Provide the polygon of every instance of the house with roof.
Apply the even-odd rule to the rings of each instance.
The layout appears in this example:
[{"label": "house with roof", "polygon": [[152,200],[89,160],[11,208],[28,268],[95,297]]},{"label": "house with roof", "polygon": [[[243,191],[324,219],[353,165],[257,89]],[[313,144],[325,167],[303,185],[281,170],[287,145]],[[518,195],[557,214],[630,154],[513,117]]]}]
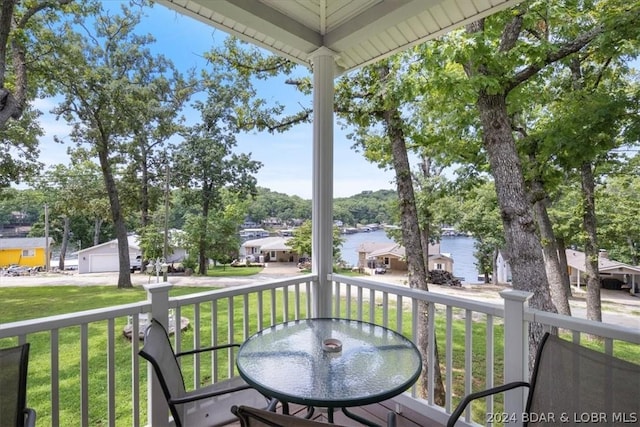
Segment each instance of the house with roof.
[{"label": "house with roof", "polygon": [[[640,293],[640,266],[634,266],[609,259],[607,251],[602,250],[599,255],[598,262],[598,269],[602,287],[612,289],[629,289],[632,294]],[[586,284],[586,272],[585,261],[586,257],[585,253],[574,249],[565,249],[568,272],[571,285],[579,289]],[[499,252],[497,263],[497,273],[498,281],[504,283],[511,281],[511,273],[509,264]]]},{"label": "house with roof", "polygon": [[[401,271],[407,271],[408,267],[407,265],[405,248],[394,242],[363,242],[358,248],[358,268],[364,269],[365,268],[372,269],[383,266],[388,270]],[[428,266],[429,270],[442,270],[447,271],[453,274],[453,266],[454,260],[450,255],[440,253],[440,243],[436,243],[429,246],[429,262]]]},{"label": "house with roof", "polygon": [[[118,241],[115,239],[90,247],[78,251],[78,274],[88,273],[111,272],[115,272],[119,271],[119,262]],[[142,257],[142,251],[138,243],[140,238],[136,235],[127,236],[128,241],[129,257],[130,260],[135,260],[138,256]]]},{"label": "house with roof", "polygon": [[[119,264],[118,241],[115,239],[107,242],[83,249],[78,252],[78,273],[86,273],[115,272],[119,271]],[[127,237],[130,262],[137,259],[141,260],[143,256],[143,252],[139,244],[139,236],[132,234]],[[180,262],[185,258],[187,254],[185,248],[180,248],[172,247],[172,252],[168,254],[166,262],[170,264]]]},{"label": "house with roof", "polygon": [[[640,266],[634,266],[609,259],[608,253],[603,250],[599,252],[598,263],[598,269],[602,286],[611,289],[629,289],[632,294],[640,292]],[[566,256],[569,271],[570,283],[578,288],[584,283],[586,286],[585,271],[585,253],[572,249],[566,249]]]},{"label": "house with roof", "polygon": [[0,239],[0,267],[7,267],[10,265],[18,265],[28,267],[39,267],[44,268],[47,264],[47,257],[51,258],[51,246],[55,243],[53,239],[44,237],[13,237],[11,238],[4,238]]},{"label": "house with roof", "polygon": [[276,236],[257,239],[249,240],[241,245],[245,256],[250,259],[261,262],[293,262],[298,263],[301,257],[300,254],[296,253],[287,243],[291,237]]}]

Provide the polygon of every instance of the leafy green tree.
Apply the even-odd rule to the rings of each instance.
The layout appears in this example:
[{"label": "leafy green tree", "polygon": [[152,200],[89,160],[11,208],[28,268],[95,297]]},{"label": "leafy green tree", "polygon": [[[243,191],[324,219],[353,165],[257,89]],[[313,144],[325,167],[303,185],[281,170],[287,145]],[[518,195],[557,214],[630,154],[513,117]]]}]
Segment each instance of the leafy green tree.
[{"label": "leafy green tree", "polygon": [[[406,74],[402,56],[397,56],[364,68],[353,74],[341,79],[336,90],[336,102],[339,115],[355,127],[353,137],[358,145],[362,147],[369,157],[384,167],[392,167],[395,173],[395,179],[401,223],[402,241],[406,249],[409,281],[409,287],[428,291],[427,248],[424,247],[426,240],[424,234],[425,224],[419,214],[414,188],[408,153],[413,128],[405,116],[412,111],[411,107],[415,100],[415,88],[416,80]],[[440,371],[439,357],[437,347],[432,351],[435,356],[432,361],[426,357],[430,352],[427,339],[428,311],[425,305],[418,309],[420,317],[417,322],[419,326],[417,343],[424,357],[423,368],[423,376],[433,376],[436,386],[434,400],[444,405],[444,387]],[[426,381],[422,381],[421,396],[427,396]]]},{"label": "leafy green tree", "polygon": [[196,102],[195,108],[201,112],[202,122],[190,127],[184,135],[184,141],[178,145],[175,160],[177,174],[175,180],[181,188],[191,190],[185,194],[192,203],[198,205],[200,218],[192,231],[198,233],[197,253],[199,262],[198,273],[204,275],[207,267],[207,257],[212,251],[210,220],[214,214],[223,210],[221,193],[224,188],[239,197],[253,197],[256,192],[256,182],[255,175],[262,163],[252,160],[248,154],[237,154],[233,150],[237,143],[236,134],[240,131],[237,114],[250,114],[241,108],[249,103],[253,94],[248,86],[237,83],[231,75],[217,74],[208,81],[208,97],[206,102]]},{"label": "leafy green tree", "polygon": [[[294,251],[300,255],[305,255],[312,256],[312,222],[307,219],[300,227],[296,228],[291,238],[286,242],[292,249]],[[340,249],[344,240],[341,235],[338,227],[334,226],[333,231],[333,260],[340,260],[341,254]]]},{"label": "leafy green tree", "polygon": [[84,15],[91,7],[90,3],[67,0],[40,0],[36,1],[4,0],[0,4],[0,145],[4,154],[0,159],[0,188],[9,186],[12,182],[19,183],[36,174],[43,167],[38,161],[38,138],[44,133],[37,122],[40,112],[35,110],[31,104],[34,99],[52,95],[56,90],[57,63],[50,61],[50,52],[60,50],[65,43],[57,24],[62,16]]},{"label": "leafy green tree", "polygon": [[640,224],[637,220],[637,215],[640,210],[640,200],[637,196],[640,192],[640,174],[638,174],[638,155],[621,169],[618,174],[609,176],[603,184],[596,189],[598,228],[598,234],[601,247],[607,250],[611,259],[634,265],[640,264]]},{"label": "leafy green tree", "polygon": [[257,223],[259,223],[271,217],[277,217],[285,223],[289,223],[293,220],[304,219],[311,219],[311,202],[308,200],[304,200],[298,196],[291,196],[281,193],[275,192],[265,188],[258,187],[256,197],[250,203],[247,209],[247,217]]},{"label": "leafy green tree", "polygon": [[[522,166],[522,158],[513,133],[519,123],[512,119],[523,111],[522,105],[530,105],[530,92],[524,89],[538,78],[549,75],[552,65],[571,58],[599,37],[623,39],[630,36],[637,20],[637,5],[613,0],[599,2],[596,8],[584,3],[564,2],[551,4],[544,2],[526,1],[507,11],[496,14],[467,25],[464,31],[453,32],[437,42],[427,44],[419,51],[425,67],[436,62],[444,72],[437,78],[424,79],[432,86],[440,83],[454,97],[461,101],[456,104],[463,115],[471,104],[475,106],[482,138],[482,149],[486,153],[495,183],[506,240],[505,254],[512,268],[514,288],[533,292],[530,305],[539,309],[555,311],[551,298],[539,239],[530,201],[530,196]],[[532,359],[542,329],[535,325],[531,330],[530,344]],[[460,79],[459,69],[464,70],[466,78]],[[613,23],[620,24],[618,32]]]},{"label": "leafy green tree", "polygon": [[138,129],[136,112],[139,107],[138,99],[148,99],[148,90],[139,83],[143,82],[149,83],[149,79],[142,79],[141,75],[154,75],[161,80],[166,62],[152,55],[147,46],[152,41],[151,37],[135,35],[134,30],[141,18],[141,13],[122,5],[120,16],[104,12],[96,16],[94,32],[82,25],[85,35],[75,32],[70,25],[65,35],[69,42],[67,50],[55,58],[59,65],[61,74],[66,77],[60,84],[65,97],[55,112],[72,125],[71,139],[79,145],[88,144],[92,154],[98,158],[109,201],[111,217],[117,237],[120,269],[117,287],[124,288],[131,287],[130,267],[126,223],[126,213],[117,185],[117,172],[125,160],[123,156],[132,144],[130,136],[134,130]]},{"label": "leafy green tree", "polygon": [[[49,207],[49,219],[53,227],[50,227],[53,235],[60,246],[59,262],[58,269],[64,270],[65,259],[72,232],[72,225],[78,218],[96,219],[90,214],[95,214],[104,219],[108,216],[105,190],[99,176],[99,171],[94,163],[88,162],[68,166],[56,165],[50,168],[32,183],[33,187],[40,190],[45,196],[45,201]],[[77,232],[76,236],[82,240],[82,235]],[[94,231],[94,237],[100,231]]]},{"label": "leafy green tree", "polygon": [[[59,18],[61,13],[74,11],[72,6],[73,0],[35,1],[26,2],[18,0],[3,0],[0,4],[0,131],[5,128],[10,119],[19,120],[29,103],[39,93],[46,93],[51,87],[47,81],[55,71],[44,53],[58,47],[56,35],[52,29],[53,25]],[[32,115],[27,121],[34,120]]]}]

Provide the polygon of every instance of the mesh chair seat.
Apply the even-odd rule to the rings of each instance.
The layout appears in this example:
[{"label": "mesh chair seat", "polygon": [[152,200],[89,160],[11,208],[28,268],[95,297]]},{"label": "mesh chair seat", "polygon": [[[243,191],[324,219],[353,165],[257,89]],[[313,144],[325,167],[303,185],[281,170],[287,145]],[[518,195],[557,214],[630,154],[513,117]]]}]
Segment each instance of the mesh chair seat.
[{"label": "mesh chair seat", "polygon": [[27,381],[29,347],[29,343],[24,344],[13,348],[0,349],[0,427],[31,427],[35,426],[36,414],[35,410],[26,407]]},{"label": "mesh chair seat", "polygon": [[[337,427],[345,427],[340,425],[331,423],[326,423],[298,417],[287,414],[282,414],[247,406],[232,406],[231,411],[240,421],[242,427],[326,427],[330,426]],[[396,414],[391,410],[387,415],[387,427],[396,427],[397,423]]]},{"label": "mesh chair seat", "polygon": [[331,424],[302,418],[290,415],[281,414],[255,408],[246,406],[235,406],[231,408],[232,413],[236,415],[240,421],[242,427],[326,427],[331,426],[340,427],[344,427],[337,424]]},{"label": "mesh chair seat", "polygon": [[177,357],[239,346],[234,344],[209,347],[178,353],[174,353],[169,336],[164,326],[153,318],[145,331],[144,346],[139,352],[140,356],[150,362],[159,381],[175,423],[176,427],[188,426],[193,427],[223,425],[236,420],[231,411],[232,405],[245,404],[254,405],[260,407],[267,407],[268,399],[243,381],[240,377],[236,377],[192,390],[186,390],[183,376]]},{"label": "mesh chair seat", "polygon": [[447,426],[453,426],[469,404],[474,400],[521,387],[529,387],[525,411],[527,419],[523,420],[525,426],[548,425],[566,425],[590,423],[613,426],[637,421],[640,414],[640,400],[637,396],[640,385],[640,366],[546,333],[539,346],[530,382],[514,382],[468,395],[462,400],[449,419]]}]

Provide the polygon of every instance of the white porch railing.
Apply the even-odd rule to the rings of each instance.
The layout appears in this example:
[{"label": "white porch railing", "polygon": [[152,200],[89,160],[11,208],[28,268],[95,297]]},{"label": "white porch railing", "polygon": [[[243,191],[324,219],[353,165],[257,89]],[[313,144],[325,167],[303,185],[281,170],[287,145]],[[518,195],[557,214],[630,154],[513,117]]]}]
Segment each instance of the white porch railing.
[{"label": "white porch railing", "polygon": [[[170,284],[148,285],[148,300],[137,303],[0,325],[0,348],[28,341],[32,343],[30,359],[29,403],[38,411],[38,425],[65,426],[132,426],[151,425],[158,427],[169,425],[164,398],[154,381],[148,382],[149,370],[137,354],[141,344],[136,338],[142,327],[139,315],[148,313],[166,323],[171,309],[175,319],[189,318],[190,329],[173,336],[174,348],[178,351],[226,342],[241,342],[259,330],[282,321],[311,317],[316,276],[307,275],[293,278],[169,298]],[[604,337],[604,352],[615,353],[619,341],[640,345],[640,331],[537,311],[526,308],[527,293],[503,291],[504,304],[489,304],[365,279],[333,275],[332,315],[378,323],[416,339],[418,301],[429,302],[429,349],[437,338],[446,397],[444,408],[436,405],[433,398],[434,380],[428,379],[429,396],[425,399],[418,398],[416,388],[398,398],[398,410],[408,406],[444,424],[449,413],[464,394],[507,381],[528,378],[526,325],[535,322],[569,331],[577,341],[585,334]],[[235,374],[235,354],[230,353],[217,358],[194,357],[182,362],[188,386],[218,381]],[[519,413],[523,401],[517,398],[502,403],[488,399],[480,411],[484,415],[498,410],[510,413]],[[484,416],[466,413],[466,422],[484,423]],[[121,331],[130,322],[132,341],[125,338]],[[35,378],[49,386],[34,389]],[[99,383],[91,373],[101,372]],[[473,378],[485,378],[480,384]]]}]

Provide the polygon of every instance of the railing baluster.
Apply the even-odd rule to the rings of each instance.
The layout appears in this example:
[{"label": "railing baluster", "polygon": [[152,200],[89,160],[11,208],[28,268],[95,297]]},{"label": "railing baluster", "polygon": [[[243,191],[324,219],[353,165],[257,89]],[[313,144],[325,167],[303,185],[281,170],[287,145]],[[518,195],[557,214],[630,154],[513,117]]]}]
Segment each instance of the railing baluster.
[{"label": "railing baluster", "polygon": [[[435,338],[436,338],[435,327],[435,303],[428,303],[427,309],[428,317],[427,331],[428,335],[427,340],[428,344],[428,360],[430,363],[431,374],[433,371],[433,367],[436,359],[435,356],[436,343]],[[428,398],[429,404],[433,405],[435,402],[434,398],[435,396],[435,375],[430,374],[427,379]]]},{"label": "railing baluster", "polygon": [[382,325],[386,327],[390,326],[389,325],[388,310],[388,303],[389,299],[388,296],[388,292],[383,292],[382,306],[383,316]]},{"label": "railing baluster", "polygon": [[[231,295],[227,300],[229,305],[228,309],[227,328],[227,343],[233,343],[235,334],[234,321],[234,299]],[[227,351],[227,378],[231,378],[234,374],[234,367],[232,362],[233,358],[233,348],[229,348]]]},{"label": "railing baluster", "polygon": [[[219,305],[220,300],[214,298],[211,302],[211,342],[213,346],[219,345],[219,341],[218,337],[219,333],[219,324],[218,320],[219,310],[218,303]],[[219,357],[218,352],[214,352],[211,358],[212,360],[212,383],[219,381],[218,369],[219,363]]]},{"label": "railing baluster", "polygon": [[369,292],[369,321],[373,323],[375,323],[375,304],[376,300],[375,293],[376,292],[374,289],[370,289]]},{"label": "railing baluster", "polygon": [[295,320],[299,320],[300,318],[300,312],[301,306],[300,301],[301,297],[300,292],[300,284],[296,283],[294,288],[295,296]]},{"label": "railing baluster", "polygon": [[270,326],[274,326],[277,322],[277,318],[276,314],[277,314],[276,298],[276,294],[275,289],[271,289],[270,296],[271,294],[271,322]]},{"label": "railing baluster", "polygon": [[397,332],[401,334],[403,333],[403,297],[400,295],[396,295],[396,318]]},{"label": "railing baluster", "polygon": [[[446,305],[446,319],[445,356],[446,390],[453,390],[453,313],[453,306]],[[445,409],[448,413],[452,411],[452,393],[450,392],[445,395]]]},{"label": "railing baluster", "polygon": [[[495,356],[494,329],[493,316],[489,314],[486,317],[486,337],[485,358],[486,362],[485,377],[485,388],[492,388],[494,385],[494,370],[495,366],[494,361]],[[494,413],[494,400],[493,396],[487,397],[486,406],[486,410],[487,414]]]},{"label": "railing baluster", "polygon": [[107,320],[107,377],[108,409],[108,422],[110,427],[115,427],[116,423],[116,413],[115,409],[116,403],[115,395],[116,391],[115,380],[115,336],[114,338],[115,330],[115,318],[111,318]]},{"label": "railing baluster", "polygon": [[264,295],[262,290],[258,291],[256,296],[257,300],[257,309],[258,313],[256,314],[258,315],[257,322],[257,329],[260,330],[264,329],[263,323],[264,309],[264,300],[263,302]]},{"label": "railing baluster", "polygon": [[81,406],[80,410],[81,418],[81,426],[89,426],[89,410],[88,375],[88,323],[83,323],[80,327],[80,370]]},{"label": "railing baluster", "polygon": [[140,360],[138,356],[140,339],[139,340],[140,333],[139,314],[131,315],[132,323],[131,348],[131,360],[132,380],[131,384],[132,398],[132,423],[133,427],[140,427],[140,411],[139,409],[141,404],[140,397]]},{"label": "railing baluster", "polygon": [[306,294],[306,300],[307,306],[306,313],[306,317],[309,318],[313,312],[312,307],[312,300],[311,296],[312,294],[311,290],[312,284],[311,279],[307,280],[305,284]]},{"label": "railing baluster", "polygon": [[[465,395],[472,393],[473,375],[472,369],[473,349],[473,325],[472,318],[473,312],[467,309],[465,312],[465,379],[464,383],[465,391]],[[465,420],[470,423],[471,417],[471,404],[465,412]]]},{"label": "railing baluster", "polygon": [[[182,312],[181,307],[177,307],[174,312],[174,321],[176,322],[175,327],[176,325],[176,331],[178,331],[181,326],[181,314]],[[175,337],[175,348],[177,349],[181,349],[182,347],[182,334],[180,333],[176,333],[174,339]]]},{"label": "railing baluster", "polygon": [[332,281],[333,291],[334,299],[333,297],[334,305],[333,312],[335,317],[343,317],[341,314],[341,285],[339,281]]},{"label": "railing baluster", "polygon": [[[197,302],[194,306],[194,333],[192,345],[192,348],[195,349],[202,347],[201,340],[201,304]],[[200,373],[201,369],[201,363],[200,354],[196,353],[191,356],[193,361],[193,382],[192,387],[197,388],[201,382]],[[175,336],[180,336],[181,334],[176,333]],[[175,350],[178,351],[183,351],[181,350]]]},{"label": "railing baluster", "polygon": [[283,301],[282,303],[283,311],[283,321],[285,322],[289,320],[289,303],[288,286],[284,286],[282,290],[282,297]]},{"label": "railing baluster", "polygon": [[60,422],[59,415],[60,410],[59,389],[59,329],[51,329],[50,342],[50,347],[51,379],[51,407],[52,427],[59,427]]},{"label": "railing baluster", "polygon": [[248,338],[250,334],[250,330],[249,325],[250,327],[249,298],[249,293],[243,295],[243,319],[242,317],[243,325],[243,342]]}]

